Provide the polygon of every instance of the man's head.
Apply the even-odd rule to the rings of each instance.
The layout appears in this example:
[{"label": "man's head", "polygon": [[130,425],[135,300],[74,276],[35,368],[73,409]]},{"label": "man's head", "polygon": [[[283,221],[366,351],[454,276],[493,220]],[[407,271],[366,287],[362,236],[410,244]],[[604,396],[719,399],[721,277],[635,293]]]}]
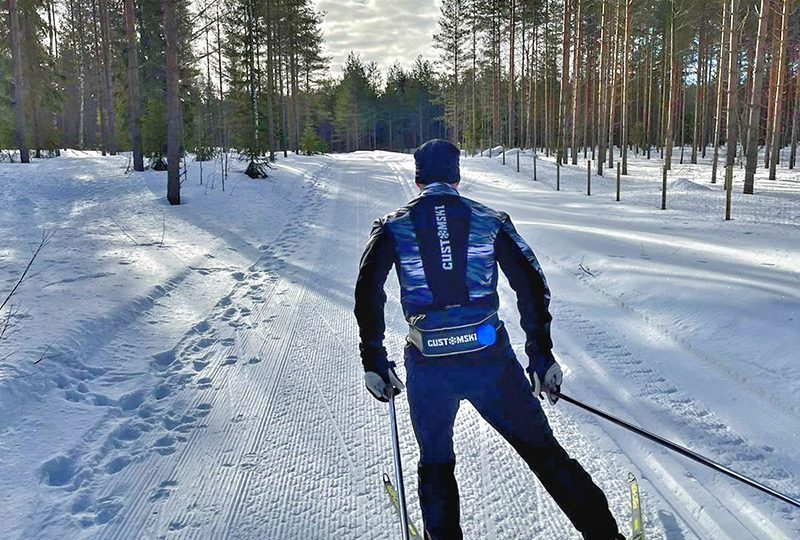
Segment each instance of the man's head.
[{"label": "man's head", "polygon": [[415,180],[420,190],[430,183],[443,182],[456,186],[460,180],[459,160],[460,152],[456,146],[446,140],[438,139],[433,139],[424,143],[415,151],[414,155],[416,166],[416,175]]}]

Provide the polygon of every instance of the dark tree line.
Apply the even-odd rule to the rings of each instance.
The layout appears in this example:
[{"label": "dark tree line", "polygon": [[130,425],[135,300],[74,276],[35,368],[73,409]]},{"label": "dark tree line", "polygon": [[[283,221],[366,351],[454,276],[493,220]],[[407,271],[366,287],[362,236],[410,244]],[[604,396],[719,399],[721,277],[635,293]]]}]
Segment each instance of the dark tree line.
[{"label": "dark tree line", "polygon": [[795,167],[800,119],[798,68],[800,61],[800,8],[791,0],[443,0],[435,44],[440,60],[417,59],[410,68],[394,65],[385,73],[353,52],[337,77],[331,77],[322,50],[321,15],[308,0],[231,0],[192,4],[186,0],[10,0],[0,28],[0,148],[18,148],[20,160],[58,154],[59,148],[97,149],[105,153],[133,150],[133,168],[170,169],[170,182],[178,182],[178,161],[189,154],[202,161],[233,151],[246,158],[246,173],[263,178],[279,153],[413,148],[430,137],[447,137],[468,149],[498,145],[536,148],[566,164],[591,155],[599,175],[618,158],[626,175],[628,153],[657,154],[670,169],[674,147],[680,161],[711,160],[713,183],[725,147],[726,165],[746,163],[745,191],[752,192],[754,170],[765,165],[773,178],[778,164]]}]

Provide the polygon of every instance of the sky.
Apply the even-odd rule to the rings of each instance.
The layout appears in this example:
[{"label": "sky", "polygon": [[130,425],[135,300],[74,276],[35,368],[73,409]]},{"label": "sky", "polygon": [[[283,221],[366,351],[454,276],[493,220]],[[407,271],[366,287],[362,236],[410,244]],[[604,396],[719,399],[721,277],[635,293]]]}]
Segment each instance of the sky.
[{"label": "sky", "polygon": [[357,52],[363,59],[376,62],[384,74],[396,59],[404,67],[410,67],[418,55],[433,59],[438,56],[438,51],[433,49],[432,37],[436,30],[440,4],[438,0],[314,0],[319,10],[326,12],[322,26],[325,39],[325,54],[331,57],[330,70],[332,75],[339,76],[349,51]]}]

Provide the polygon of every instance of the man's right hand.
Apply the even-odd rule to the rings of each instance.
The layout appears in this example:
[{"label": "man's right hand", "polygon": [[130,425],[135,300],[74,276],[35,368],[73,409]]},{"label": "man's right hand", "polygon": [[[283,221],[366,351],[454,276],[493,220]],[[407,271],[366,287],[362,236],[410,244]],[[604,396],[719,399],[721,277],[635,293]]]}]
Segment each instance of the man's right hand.
[{"label": "man's right hand", "polygon": [[382,374],[375,371],[369,371],[365,372],[364,378],[367,389],[375,398],[382,402],[388,402],[391,397],[400,393],[405,387],[403,383],[396,374],[393,367],[388,367],[385,373]]}]

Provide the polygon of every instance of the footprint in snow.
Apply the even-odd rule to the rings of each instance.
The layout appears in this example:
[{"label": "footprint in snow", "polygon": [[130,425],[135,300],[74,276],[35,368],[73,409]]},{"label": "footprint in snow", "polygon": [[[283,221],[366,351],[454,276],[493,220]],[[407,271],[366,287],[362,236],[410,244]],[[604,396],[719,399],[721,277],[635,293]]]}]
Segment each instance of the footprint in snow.
[{"label": "footprint in snow", "polygon": [[210,403],[202,403],[204,404],[199,404],[196,408],[197,410],[196,415],[200,417],[204,417],[211,413],[210,412],[212,407]]},{"label": "footprint in snow", "polygon": [[176,360],[176,355],[174,350],[171,350],[160,353],[153,355],[153,361],[155,365],[156,369],[161,371],[165,370],[171,366]]},{"label": "footprint in snow", "polygon": [[90,506],[79,516],[79,523],[85,528],[95,525],[102,525],[108,523],[118,514],[122,507],[121,497],[104,497]]},{"label": "footprint in snow", "polygon": [[76,403],[84,400],[84,395],[80,393],[73,389],[70,389],[65,392],[65,397],[68,401]]},{"label": "footprint in snow", "polygon": [[172,521],[171,521],[168,527],[169,532],[170,531],[179,531],[186,527],[188,524],[187,522],[183,522],[179,520],[174,520]]},{"label": "footprint in snow", "polygon": [[153,396],[156,400],[160,400],[168,396],[171,392],[171,388],[167,385],[162,384],[156,387],[152,392]]},{"label": "footprint in snow", "polygon": [[196,372],[199,372],[205,369],[209,362],[201,360],[194,360],[193,363],[193,367]]},{"label": "footprint in snow", "polygon": [[154,443],[154,447],[156,452],[162,455],[169,455],[175,453],[177,441],[176,438],[170,435],[167,435],[160,438]]},{"label": "footprint in snow", "polygon": [[178,482],[174,480],[169,480],[161,483],[154,493],[150,497],[148,502],[155,502],[159,500],[167,498],[172,493],[173,489],[178,486]]},{"label": "footprint in snow", "polygon": [[118,406],[122,412],[129,412],[138,409],[144,401],[145,393],[143,390],[139,390],[126,394],[118,399]]},{"label": "footprint in snow", "polygon": [[209,323],[206,321],[202,321],[194,325],[193,329],[196,334],[202,334],[208,331],[210,327]]},{"label": "footprint in snow", "polygon": [[119,456],[114,458],[107,462],[104,468],[105,472],[110,475],[115,474],[125,468],[131,462],[130,458],[123,456]]},{"label": "footprint in snow", "polygon": [[163,419],[162,425],[170,431],[185,432],[189,431],[196,422],[197,418],[191,415],[184,415],[180,416],[169,414]]},{"label": "footprint in snow", "polygon": [[53,458],[44,462],[40,468],[41,476],[41,482],[47,485],[55,487],[66,486],[71,482],[77,471],[77,465],[74,459],[62,455]]}]

